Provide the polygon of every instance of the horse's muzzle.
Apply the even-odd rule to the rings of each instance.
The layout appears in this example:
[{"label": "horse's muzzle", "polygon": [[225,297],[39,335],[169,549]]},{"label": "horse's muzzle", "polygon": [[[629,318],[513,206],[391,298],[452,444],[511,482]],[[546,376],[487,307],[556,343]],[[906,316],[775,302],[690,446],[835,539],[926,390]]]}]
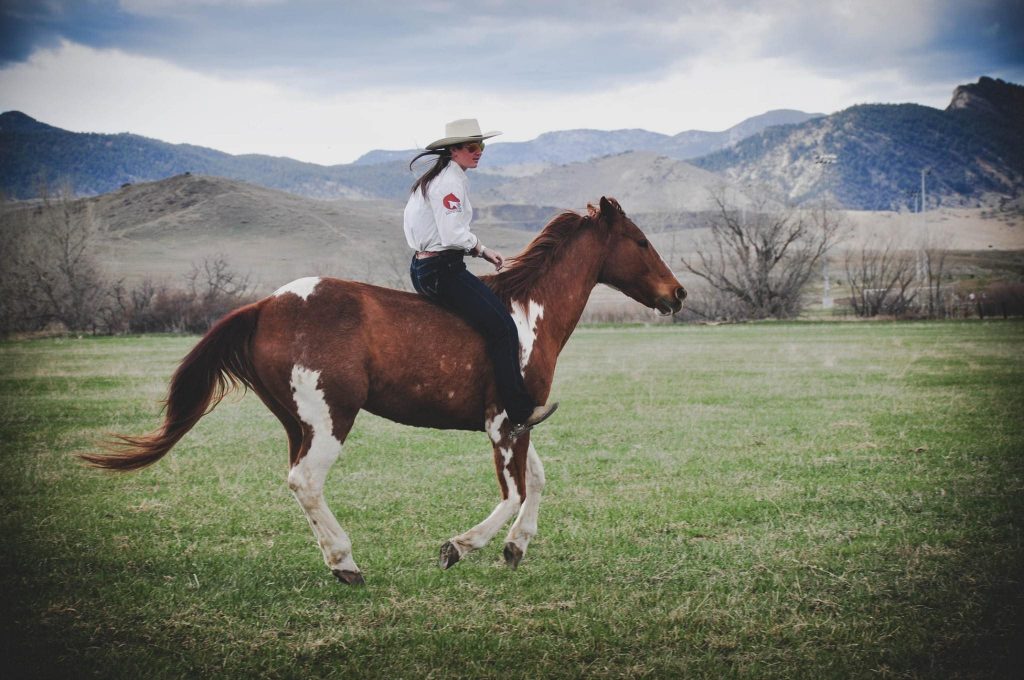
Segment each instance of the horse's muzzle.
[{"label": "horse's muzzle", "polygon": [[687,295],[685,288],[681,287],[676,288],[672,297],[665,296],[658,299],[655,304],[660,314],[665,315],[675,314],[681,310],[683,301]]}]

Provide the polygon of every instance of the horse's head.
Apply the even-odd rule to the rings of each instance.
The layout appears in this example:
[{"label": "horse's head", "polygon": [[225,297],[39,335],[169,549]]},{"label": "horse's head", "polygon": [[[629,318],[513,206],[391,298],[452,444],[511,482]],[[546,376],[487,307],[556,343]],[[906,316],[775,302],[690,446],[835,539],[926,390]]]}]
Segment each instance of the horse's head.
[{"label": "horse's head", "polygon": [[663,259],[643,233],[627,216],[615,200],[601,197],[599,211],[591,211],[591,217],[609,232],[605,259],[597,281],[619,290],[635,300],[666,315],[680,311],[686,292]]}]

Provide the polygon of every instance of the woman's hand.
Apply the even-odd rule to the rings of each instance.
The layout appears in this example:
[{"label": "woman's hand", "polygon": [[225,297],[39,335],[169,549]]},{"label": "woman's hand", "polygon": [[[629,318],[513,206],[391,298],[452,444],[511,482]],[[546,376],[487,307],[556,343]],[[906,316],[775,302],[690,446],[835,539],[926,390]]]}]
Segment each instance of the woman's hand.
[{"label": "woman's hand", "polygon": [[500,271],[504,264],[504,257],[497,251],[485,247],[480,254],[481,257],[494,265],[496,270]]}]

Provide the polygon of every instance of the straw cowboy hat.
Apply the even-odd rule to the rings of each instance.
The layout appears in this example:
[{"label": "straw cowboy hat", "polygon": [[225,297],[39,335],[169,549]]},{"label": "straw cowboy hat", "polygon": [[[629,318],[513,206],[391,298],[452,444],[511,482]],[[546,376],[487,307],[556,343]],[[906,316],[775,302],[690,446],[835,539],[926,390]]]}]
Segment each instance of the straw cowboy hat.
[{"label": "straw cowboy hat", "polygon": [[499,131],[491,131],[482,134],[477,119],[461,119],[447,123],[445,129],[446,136],[426,146],[426,150],[434,150],[444,147],[470,142],[477,142],[503,134]]}]

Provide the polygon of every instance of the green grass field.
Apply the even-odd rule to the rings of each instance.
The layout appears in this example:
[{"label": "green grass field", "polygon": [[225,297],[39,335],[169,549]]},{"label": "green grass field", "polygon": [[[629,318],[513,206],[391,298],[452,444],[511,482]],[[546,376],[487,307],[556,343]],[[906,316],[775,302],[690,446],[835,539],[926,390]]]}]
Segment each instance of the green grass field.
[{"label": "green grass field", "polygon": [[503,566],[501,538],[444,573],[435,565],[439,544],[487,516],[498,496],[485,435],[416,430],[362,414],[328,482],[327,499],[350,535],[368,586],[347,588],[332,578],[287,484],[284,431],[253,395],[226,400],[165,459],[141,473],[118,475],[85,469],[70,457],[107,431],[144,432],[155,427],[167,377],[196,339],[177,337],[58,339],[0,343],[0,435],[3,551],[0,555],[4,677],[246,678],[829,677],[1005,677],[1021,670],[1024,557],[1024,322],[759,324],[713,327],[580,328],[561,358],[554,391],[563,408],[533,436],[549,477],[536,538],[517,572]]}]

